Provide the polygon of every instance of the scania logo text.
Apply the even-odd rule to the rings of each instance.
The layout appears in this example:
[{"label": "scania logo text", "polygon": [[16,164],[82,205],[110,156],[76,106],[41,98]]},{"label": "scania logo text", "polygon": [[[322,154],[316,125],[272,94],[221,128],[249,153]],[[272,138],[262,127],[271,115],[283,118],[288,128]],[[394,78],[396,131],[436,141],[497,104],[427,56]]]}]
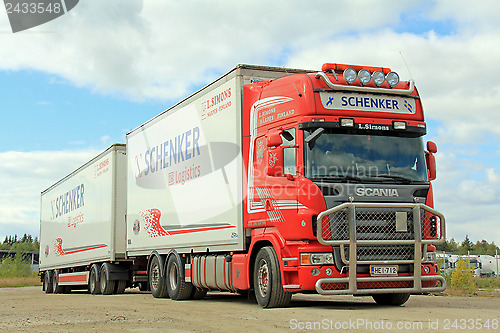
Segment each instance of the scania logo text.
[{"label": "scania logo text", "polygon": [[381,188],[356,188],[356,195],[359,196],[366,196],[370,197],[374,196],[383,197],[399,197],[399,193],[398,193],[397,189],[385,188],[387,189]]}]

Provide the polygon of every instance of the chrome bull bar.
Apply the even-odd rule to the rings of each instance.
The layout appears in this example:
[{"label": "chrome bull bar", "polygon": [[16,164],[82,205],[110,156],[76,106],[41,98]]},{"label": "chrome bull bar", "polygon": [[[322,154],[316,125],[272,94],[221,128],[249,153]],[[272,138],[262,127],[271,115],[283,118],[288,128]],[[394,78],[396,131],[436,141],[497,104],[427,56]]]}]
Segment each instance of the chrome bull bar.
[{"label": "chrome bull bar", "polygon": [[[318,214],[317,220],[317,238],[321,244],[331,246],[340,246],[343,262],[348,265],[348,277],[319,279],[315,286],[318,293],[327,295],[334,294],[366,294],[389,293],[410,293],[439,292],[446,289],[446,280],[440,275],[428,275],[422,276],[422,264],[426,249],[426,244],[439,244],[445,241],[445,218],[441,213],[423,204],[413,203],[345,203]],[[410,224],[411,232],[404,230],[394,231],[394,238],[398,237],[402,232],[406,231],[407,239],[376,239],[376,235],[371,239],[361,239],[364,237],[358,237],[357,226],[361,225],[356,220],[357,211],[362,209],[390,211],[396,215],[394,223],[401,225],[397,215],[405,211],[407,216],[405,223]],[[381,260],[358,260],[358,246],[376,246],[413,245],[413,259],[399,260],[395,259]],[[413,276],[379,276],[357,277],[357,269],[360,264],[384,265],[399,264],[413,264]],[[344,228],[347,223],[347,232],[342,237],[335,234],[337,220],[332,222],[329,216],[344,210],[344,219],[339,220]],[[439,286],[423,286],[422,282],[433,281],[440,282]],[[369,287],[364,289],[359,287],[365,285],[371,286],[378,283],[382,284],[380,288]],[[345,245],[349,247],[348,252],[349,258],[347,261],[344,249]],[[335,288],[324,288],[328,284],[334,284]],[[404,283],[408,283],[412,286],[400,287]],[[430,226],[433,215],[435,226]],[[396,287],[389,287],[393,282]],[[331,235],[327,240],[326,235]],[[330,230],[324,230],[326,226]],[[328,219],[326,224],[324,218]],[[394,226],[394,230],[399,227]]]}]

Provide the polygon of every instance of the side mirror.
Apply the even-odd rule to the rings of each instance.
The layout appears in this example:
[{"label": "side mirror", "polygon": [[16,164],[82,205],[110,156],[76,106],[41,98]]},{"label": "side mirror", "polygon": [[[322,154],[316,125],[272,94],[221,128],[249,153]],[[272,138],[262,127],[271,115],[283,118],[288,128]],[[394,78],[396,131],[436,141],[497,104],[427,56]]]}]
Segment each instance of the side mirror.
[{"label": "side mirror", "polygon": [[434,142],[430,141],[428,141],[427,144],[427,149],[430,153],[435,154],[433,153],[437,153],[437,146]]},{"label": "side mirror", "polygon": [[267,146],[269,147],[273,147],[280,146],[283,142],[281,135],[281,133],[284,131],[280,130],[273,130],[266,134],[267,142]]},{"label": "side mirror", "polygon": [[279,146],[272,149],[268,149],[267,158],[267,173],[269,176],[280,177],[284,175],[284,149]]},{"label": "side mirror", "polygon": [[429,180],[431,181],[436,179],[436,165],[435,156],[430,152],[426,152],[426,154],[425,154]]}]

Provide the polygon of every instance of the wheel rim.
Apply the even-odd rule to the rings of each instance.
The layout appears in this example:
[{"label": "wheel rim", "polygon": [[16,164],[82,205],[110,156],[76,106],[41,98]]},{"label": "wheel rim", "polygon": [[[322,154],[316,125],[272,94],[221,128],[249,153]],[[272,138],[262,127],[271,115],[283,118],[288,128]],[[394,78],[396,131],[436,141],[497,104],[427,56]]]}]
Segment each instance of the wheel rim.
[{"label": "wheel rim", "polygon": [[100,282],[101,292],[104,293],[104,291],[106,288],[107,281],[106,277],[106,273],[104,269],[102,269],[101,272]]},{"label": "wheel rim", "polygon": [[92,268],[90,279],[90,291],[93,292],[95,291],[96,287],[95,271]]},{"label": "wheel rim", "polygon": [[151,268],[151,285],[152,289],[157,289],[159,284],[159,278],[160,276],[159,267],[157,264],[153,264]]},{"label": "wheel rim", "polygon": [[97,288],[97,276],[95,270],[95,268],[91,268],[93,269],[90,272],[90,292],[93,293],[94,293]]},{"label": "wheel rim", "polygon": [[174,263],[170,266],[169,273],[169,278],[171,290],[175,290],[177,289],[178,281],[177,282],[178,274],[177,265],[178,264]]},{"label": "wheel rim", "polygon": [[258,285],[260,294],[264,297],[267,295],[269,286],[269,268],[267,263],[265,260],[261,260],[259,264],[258,277]]}]

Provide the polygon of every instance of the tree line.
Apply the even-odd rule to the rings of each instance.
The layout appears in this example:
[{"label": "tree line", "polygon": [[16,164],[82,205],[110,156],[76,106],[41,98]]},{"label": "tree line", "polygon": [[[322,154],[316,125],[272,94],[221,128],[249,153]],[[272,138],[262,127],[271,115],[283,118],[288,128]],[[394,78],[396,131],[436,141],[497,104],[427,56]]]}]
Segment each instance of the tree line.
[{"label": "tree line", "polygon": [[0,250],[21,251],[30,251],[39,252],[39,241],[37,237],[33,238],[30,234],[25,234],[21,237],[18,237],[18,235],[10,236],[6,236],[4,240],[0,246]]},{"label": "tree line", "polygon": [[473,254],[478,255],[486,255],[495,256],[497,250],[500,255],[500,249],[494,242],[488,243],[486,240],[478,241],[474,244],[470,240],[467,234],[465,238],[460,244],[453,238],[447,240],[442,244],[436,246],[436,250],[461,255]]}]

